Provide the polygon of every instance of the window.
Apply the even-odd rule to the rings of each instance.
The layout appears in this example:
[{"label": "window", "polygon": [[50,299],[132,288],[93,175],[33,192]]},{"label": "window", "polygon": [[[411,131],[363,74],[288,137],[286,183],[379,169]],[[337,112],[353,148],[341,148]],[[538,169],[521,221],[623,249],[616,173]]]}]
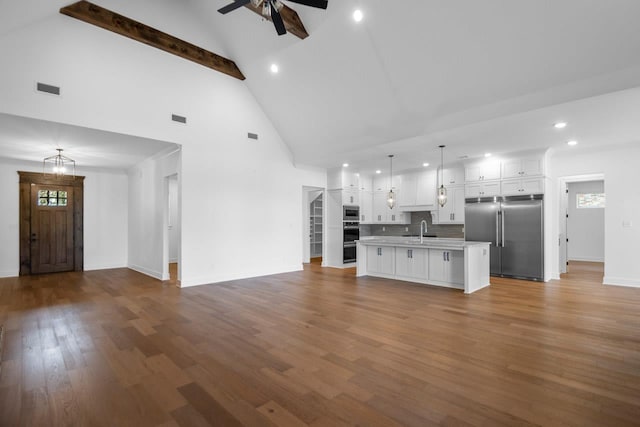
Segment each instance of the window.
[{"label": "window", "polygon": [[67,191],[59,190],[38,190],[38,206],[51,206],[49,207],[67,206]]},{"label": "window", "polygon": [[576,206],[578,209],[591,208],[605,208],[605,193],[577,193],[576,198]]}]

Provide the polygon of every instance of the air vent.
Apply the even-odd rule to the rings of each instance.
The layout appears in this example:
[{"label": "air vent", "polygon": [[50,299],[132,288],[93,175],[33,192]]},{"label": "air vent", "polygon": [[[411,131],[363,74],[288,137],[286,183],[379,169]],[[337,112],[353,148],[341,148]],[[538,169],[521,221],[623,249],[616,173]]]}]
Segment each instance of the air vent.
[{"label": "air vent", "polygon": [[172,114],[172,121],[185,124],[187,123],[187,118],[183,116],[175,115],[177,114]]},{"label": "air vent", "polygon": [[37,91],[59,96],[60,94],[60,87],[55,86],[38,82],[37,83],[36,87]]},{"label": "air vent", "polygon": [[254,133],[248,133],[248,138],[251,139],[258,140],[258,134]]}]

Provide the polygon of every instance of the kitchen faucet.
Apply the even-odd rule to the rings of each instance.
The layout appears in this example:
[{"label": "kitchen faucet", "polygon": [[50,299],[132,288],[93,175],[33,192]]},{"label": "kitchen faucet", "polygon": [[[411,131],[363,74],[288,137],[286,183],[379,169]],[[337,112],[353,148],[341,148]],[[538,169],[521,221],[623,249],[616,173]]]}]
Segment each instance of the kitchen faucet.
[{"label": "kitchen faucet", "polygon": [[[427,224],[426,220],[422,220],[420,223],[420,242],[422,245],[423,241],[423,235],[427,233]],[[423,224],[424,226],[424,232],[423,229]]]}]

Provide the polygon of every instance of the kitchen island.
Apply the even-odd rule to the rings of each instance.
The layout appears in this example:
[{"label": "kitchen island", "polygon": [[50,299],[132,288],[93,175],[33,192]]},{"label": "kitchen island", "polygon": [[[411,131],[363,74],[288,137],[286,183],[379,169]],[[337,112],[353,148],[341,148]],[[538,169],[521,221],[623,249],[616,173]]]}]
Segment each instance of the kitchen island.
[{"label": "kitchen island", "polygon": [[460,289],[467,293],[472,293],[489,285],[490,261],[489,242],[469,242],[459,239],[425,238],[421,244],[420,239],[391,237],[377,238],[362,238],[357,243],[357,276],[371,276]]}]

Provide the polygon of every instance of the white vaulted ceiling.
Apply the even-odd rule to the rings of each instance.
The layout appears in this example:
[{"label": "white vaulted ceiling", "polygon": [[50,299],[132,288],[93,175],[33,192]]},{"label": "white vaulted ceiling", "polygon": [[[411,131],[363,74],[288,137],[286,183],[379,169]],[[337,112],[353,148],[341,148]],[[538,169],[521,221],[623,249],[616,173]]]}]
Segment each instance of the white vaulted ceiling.
[{"label": "white vaulted ceiling", "polygon": [[[561,146],[566,139],[579,138],[581,146],[638,142],[640,131],[633,115],[640,103],[640,42],[640,2],[633,0],[450,0],[330,0],[327,11],[283,1],[298,12],[311,36],[303,41],[289,34],[278,38],[272,24],[243,8],[224,16],[216,11],[231,0],[189,0],[178,2],[166,0],[94,0],[98,4],[233,59],[247,78],[245,82],[292,152],[295,162],[333,168],[347,161],[363,170],[386,162],[386,154],[396,153],[398,169],[416,167],[423,161],[437,161],[439,144],[446,144],[449,158],[480,156],[484,151],[503,152]],[[26,0],[19,2],[0,1],[0,37],[58,14],[58,9],[70,1]],[[568,120],[570,126],[561,133],[550,127],[557,120]],[[364,20],[357,25],[350,16],[357,7],[364,11]],[[271,63],[277,63],[281,71],[275,75],[268,71]],[[187,17],[191,25],[187,26],[175,16]]]}]

